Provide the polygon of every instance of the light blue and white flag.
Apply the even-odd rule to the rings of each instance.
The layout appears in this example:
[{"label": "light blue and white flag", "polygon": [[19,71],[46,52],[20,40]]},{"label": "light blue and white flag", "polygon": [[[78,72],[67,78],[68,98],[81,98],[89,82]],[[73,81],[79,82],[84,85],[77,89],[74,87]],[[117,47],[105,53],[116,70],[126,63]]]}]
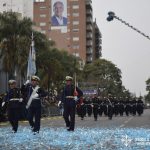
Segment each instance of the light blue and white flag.
[{"label": "light blue and white flag", "polygon": [[36,55],[34,46],[33,33],[32,36],[32,41],[29,53],[28,61],[27,72],[27,78],[31,79],[31,76],[35,75],[36,71]]}]

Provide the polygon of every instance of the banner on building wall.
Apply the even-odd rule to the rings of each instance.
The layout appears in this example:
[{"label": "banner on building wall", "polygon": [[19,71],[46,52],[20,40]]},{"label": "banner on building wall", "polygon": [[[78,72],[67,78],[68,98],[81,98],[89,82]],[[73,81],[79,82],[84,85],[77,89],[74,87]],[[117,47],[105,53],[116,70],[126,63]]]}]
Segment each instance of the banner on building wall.
[{"label": "banner on building wall", "polygon": [[67,32],[67,19],[68,21],[67,14],[67,0],[51,0],[51,29],[61,29],[62,32]]}]

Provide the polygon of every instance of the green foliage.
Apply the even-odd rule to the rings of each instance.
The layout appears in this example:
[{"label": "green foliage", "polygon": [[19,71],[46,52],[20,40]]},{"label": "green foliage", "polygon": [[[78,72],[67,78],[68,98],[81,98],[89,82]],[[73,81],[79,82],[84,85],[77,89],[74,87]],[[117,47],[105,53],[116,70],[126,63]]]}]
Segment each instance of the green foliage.
[{"label": "green foliage", "polygon": [[146,91],[148,92],[146,96],[145,94],[145,100],[149,102],[150,102],[150,79],[149,77],[146,81]]},{"label": "green foliage", "polygon": [[119,95],[122,91],[121,71],[111,62],[107,60],[103,59],[98,59],[91,64],[87,64],[84,69],[83,74],[83,76],[86,82],[87,81],[98,83],[97,84],[99,92],[100,93],[104,95],[108,95],[108,93],[109,93],[116,96],[117,94]]},{"label": "green foliage", "polygon": [[0,57],[3,61],[2,63],[3,65],[3,69],[4,71],[9,73],[10,76],[13,75],[15,70],[19,73],[23,75],[22,72],[23,71],[26,64],[26,63],[23,62],[27,59],[27,56],[30,44],[30,38],[32,30],[32,21],[28,18],[18,19],[18,17],[17,13],[11,12],[5,12],[7,13],[0,14]]}]

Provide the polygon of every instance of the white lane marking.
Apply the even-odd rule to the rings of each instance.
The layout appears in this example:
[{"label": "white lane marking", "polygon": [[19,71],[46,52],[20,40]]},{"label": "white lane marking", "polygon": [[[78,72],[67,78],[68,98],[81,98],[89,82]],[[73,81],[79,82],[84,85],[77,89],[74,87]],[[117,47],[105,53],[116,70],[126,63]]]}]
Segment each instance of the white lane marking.
[{"label": "white lane marking", "polygon": [[133,119],[133,117],[132,117],[127,120],[121,125],[120,124],[120,128],[124,127],[127,123]]}]

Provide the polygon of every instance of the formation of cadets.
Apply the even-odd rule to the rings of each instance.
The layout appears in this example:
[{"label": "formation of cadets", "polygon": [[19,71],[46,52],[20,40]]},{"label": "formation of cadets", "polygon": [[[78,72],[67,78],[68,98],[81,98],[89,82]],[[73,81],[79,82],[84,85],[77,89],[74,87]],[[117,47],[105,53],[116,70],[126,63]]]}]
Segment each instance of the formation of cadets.
[{"label": "formation of cadets", "polygon": [[124,99],[120,98],[120,99],[115,98],[117,97],[113,97],[109,95],[107,96],[109,97],[99,97],[95,94],[91,97],[82,98],[79,104],[77,104],[77,113],[81,118],[81,120],[83,120],[85,116],[91,117],[93,113],[94,119],[96,122],[98,118],[98,116],[106,116],[111,120],[113,116],[127,116],[131,115],[133,116],[137,115],[141,116],[143,114],[144,106],[143,101],[140,99],[136,100],[136,99],[131,100],[127,97]]},{"label": "formation of cadets", "polygon": [[[74,131],[75,125],[75,115],[76,111],[79,117],[80,116],[83,121],[85,116],[90,116],[88,117],[94,116],[94,119],[96,122],[99,116],[107,116],[111,120],[113,116],[120,116],[127,115],[125,116],[134,115],[132,116],[138,115],[140,116],[143,112],[144,106],[143,101],[140,99],[137,100],[135,99],[130,100],[127,96],[125,99],[113,97],[110,94],[106,97],[99,97],[95,94],[91,97],[83,97],[83,92],[78,88],[74,85],[72,83],[73,78],[69,76],[66,76],[66,85],[64,86],[61,98],[59,101],[58,106],[64,108],[63,115],[66,126],[68,131]],[[48,93],[43,90],[39,85],[40,80],[38,76],[32,76],[31,82],[27,81],[21,88],[17,88],[15,80],[9,80],[9,89],[5,95],[3,95],[3,101],[1,101],[1,108],[3,108],[0,112],[4,111],[7,104],[8,119],[12,127],[13,133],[16,133],[18,129],[18,123],[20,118],[24,118],[28,119],[31,130],[34,134],[39,133],[40,127],[41,115],[41,111],[42,107],[41,104],[42,98],[46,97]]]}]

